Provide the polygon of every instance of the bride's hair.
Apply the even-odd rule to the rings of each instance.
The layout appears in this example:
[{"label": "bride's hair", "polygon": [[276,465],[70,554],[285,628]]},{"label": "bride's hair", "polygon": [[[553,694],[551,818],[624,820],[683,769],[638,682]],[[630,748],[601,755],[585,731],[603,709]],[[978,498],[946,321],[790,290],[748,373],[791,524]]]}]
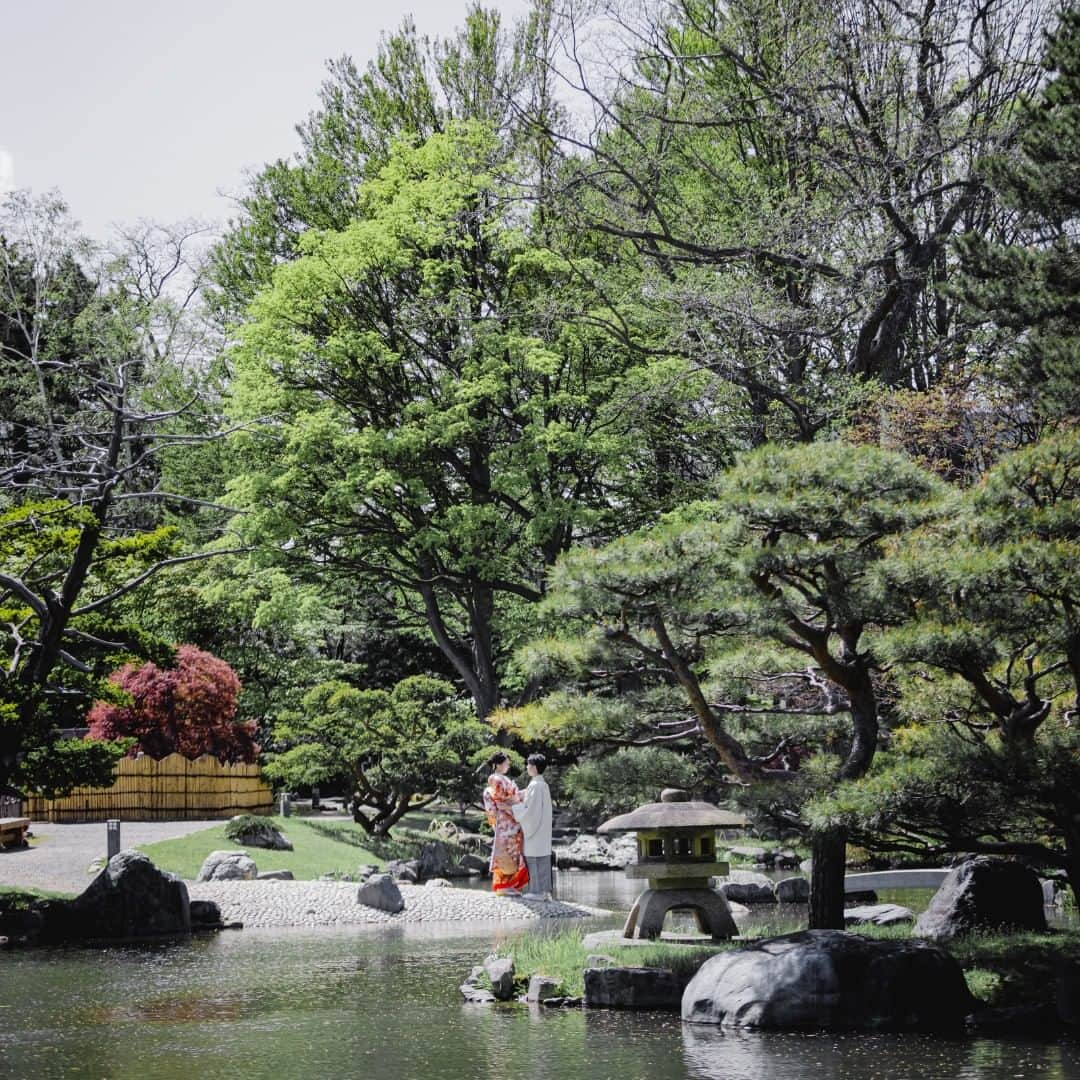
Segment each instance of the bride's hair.
[{"label": "bride's hair", "polygon": [[489,769],[494,769],[496,766],[501,764],[510,760],[509,755],[503,751],[497,751],[490,757],[487,764]]}]

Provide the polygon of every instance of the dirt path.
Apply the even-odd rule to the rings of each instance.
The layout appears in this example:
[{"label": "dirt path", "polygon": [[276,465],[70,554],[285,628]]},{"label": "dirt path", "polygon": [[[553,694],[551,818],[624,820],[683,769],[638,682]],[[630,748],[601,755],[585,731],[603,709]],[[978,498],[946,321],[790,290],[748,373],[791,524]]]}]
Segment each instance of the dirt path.
[{"label": "dirt path", "polygon": [[[95,859],[104,858],[107,844],[105,822],[83,824],[60,824],[33,823],[30,849],[0,850],[0,885],[20,886],[73,893],[82,892],[97,871],[90,866]],[[125,848],[182,836],[222,823],[218,821],[176,821],[172,822],[123,822],[121,826],[121,845]]]}]

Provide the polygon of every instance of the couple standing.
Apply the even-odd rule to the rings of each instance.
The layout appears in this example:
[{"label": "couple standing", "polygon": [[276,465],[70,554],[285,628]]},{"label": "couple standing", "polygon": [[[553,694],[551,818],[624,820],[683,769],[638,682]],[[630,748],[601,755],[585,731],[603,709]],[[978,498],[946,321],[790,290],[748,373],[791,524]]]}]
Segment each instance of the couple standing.
[{"label": "couple standing", "polygon": [[546,766],[544,754],[533,754],[528,757],[526,767],[531,780],[523,794],[508,776],[511,762],[506,752],[498,751],[488,761],[492,770],[483,798],[488,820],[495,830],[490,865],[494,892],[506,895],[525,895],[549,900],[553,895],[552,873],[552,804],[550,790],[543,776]]}]

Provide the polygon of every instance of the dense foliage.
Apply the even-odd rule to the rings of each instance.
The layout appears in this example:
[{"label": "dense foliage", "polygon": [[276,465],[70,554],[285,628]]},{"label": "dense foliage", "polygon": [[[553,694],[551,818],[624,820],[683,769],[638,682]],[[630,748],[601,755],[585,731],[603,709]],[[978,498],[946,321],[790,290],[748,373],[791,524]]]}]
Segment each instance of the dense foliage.
[{"label": "dense foliage", "polygon": [[234,671],[221,660],[191,645],[182,645],[176,650],[174,664],[164,669],[151,661],[139,666],[130,663],[112,675],[110,681],[128,700],[122,703],[97,701],[87,715],[90,739],[105,740],[128,738],[136,740],[133,749],[159,759],[175,752],[192,759],[208,753],[224,761],[255,761],[259,747],[254,741],[254,723],[236,722],[237,702],[242,687]]},{"label": "dense foliage", "polygon": [[[341,785],[366,829],[384,833],[410,808],[437,797],[470,802],[489,743],[548,754],[565,802],[590,819],[626,808],[671,782],[746,810],[759,826],[804,833],[814,852],[811,923],[839,925],[847,840],[883,859],[999,851],[1080,883],[1077,405],[1077,15],[1043,0],[936,0],[905,6],[874,0],[677,0],[557,6],[537,0],[515,27],[476,5],[457,34],[433,42],[408,20],[362,69],[346,56],[332,62],[295,154],[258,172],[201,270],[187,259],[190,233],[137,229],[106,259],[74,234],[59,201],[10,197],[0,227],[0,629],[0,778],[55,791],[103,773],[125,745],[57,740],[94,706],[94,730],[179,746],[190,722],[164,699],[186,684],[218,702],[209,752],[263,755],[268,774],[284,786]],[[194,678],[189,647],[217,655],[245,684],[238,701],[220,673]],[[157,717],[144,732],[102,719],[134,715],[138,699]]]}]

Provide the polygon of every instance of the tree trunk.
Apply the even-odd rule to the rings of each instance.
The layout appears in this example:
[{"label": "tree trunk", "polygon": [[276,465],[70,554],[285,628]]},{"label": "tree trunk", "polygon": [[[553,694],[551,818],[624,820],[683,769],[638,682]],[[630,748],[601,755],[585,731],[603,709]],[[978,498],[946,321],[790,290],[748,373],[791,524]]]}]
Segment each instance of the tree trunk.
[{"label": "tree trunk", "polygon": [[844,879],[846,871],[846,829],[833,829],[822,832],[815,832],[812,837],[812,864],[809,909],[809,929],[844,929]]}]

